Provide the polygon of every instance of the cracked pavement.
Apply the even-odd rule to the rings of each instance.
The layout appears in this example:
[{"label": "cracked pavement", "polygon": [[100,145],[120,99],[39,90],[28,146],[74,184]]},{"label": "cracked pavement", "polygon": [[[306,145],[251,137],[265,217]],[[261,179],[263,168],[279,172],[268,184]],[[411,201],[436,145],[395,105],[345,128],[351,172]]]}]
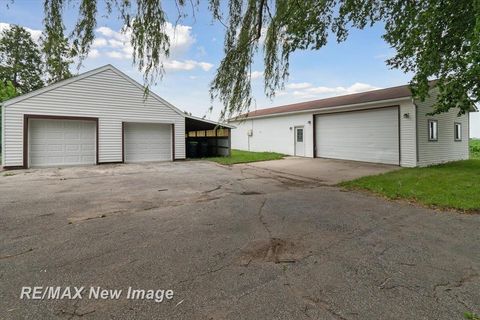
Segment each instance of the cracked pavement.
[{"label": "cracked pavement", "polygon": [[[480,313],[480,216],[430,210],[324,185],[317,180],[301,178],[250,166],[226,167],[203,161],[188,161],[171,163],[112,165],[73,168],[11,171],[9,175],[0,174],[0,319],[328,319],[462,319],[465,311]],[[174,289],[174,299],[162,303],[134,300],[80,300],[36,301],[19,299],[21,286],[98,286],[109,289]]]}]

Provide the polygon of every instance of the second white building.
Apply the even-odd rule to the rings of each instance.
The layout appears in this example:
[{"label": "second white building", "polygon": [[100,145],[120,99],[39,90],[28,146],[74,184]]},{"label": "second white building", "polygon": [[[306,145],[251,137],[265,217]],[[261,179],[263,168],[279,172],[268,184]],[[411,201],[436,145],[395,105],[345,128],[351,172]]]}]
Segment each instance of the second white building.
[{"label": "second white building", "polygon": [[[447,113],[431,116],[427,114],[433,111],[438,89],[432,89],[429,98],[422,102],[413,99],[408,85],[318,100],[266,109],[261,109],[229,121],[237,127],[232,132],[232,148],[251,151],[272,151],[294,156],[330,158],[399,165],[405,167],[423,166],[456,160],[469,159],[469,113],[458,116],[458,109],[452,109]],[[472,112],[477,110],[472,106]]]}]

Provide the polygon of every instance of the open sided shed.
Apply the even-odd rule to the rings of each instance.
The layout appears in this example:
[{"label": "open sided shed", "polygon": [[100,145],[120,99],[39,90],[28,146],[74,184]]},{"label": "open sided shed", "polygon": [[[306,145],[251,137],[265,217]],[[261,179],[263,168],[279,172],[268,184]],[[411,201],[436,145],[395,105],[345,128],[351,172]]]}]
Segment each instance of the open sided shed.
[{"label": "open sided shed", "polygon": [[186,146],[186,154],[187,158],[195,158],[221,156],[229,156],[231,153],[231,130],[234,126],[226,124],[221,124],[208,120],[188,115],[185,116]]}]

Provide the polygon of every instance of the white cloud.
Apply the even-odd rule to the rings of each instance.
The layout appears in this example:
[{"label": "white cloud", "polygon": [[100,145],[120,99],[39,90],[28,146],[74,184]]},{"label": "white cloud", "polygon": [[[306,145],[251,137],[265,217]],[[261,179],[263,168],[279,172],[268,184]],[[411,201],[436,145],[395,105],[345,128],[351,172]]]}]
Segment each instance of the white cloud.
[{"label": "white cloud", "polygon": [[175,26],[168,22],[166,24],[166,33],[169,37],[170,41],[170,49],[172,56],[175,56],[176,54],[183,53],[190,48],[192,44],[196,41],[191,32],[193,27],[179,24],[175,25]]},{"label": "white cloud", "polygon": [[[33,29],[26,27],[24,27],[25,30],[30,33],[33,40],[38,43],[42,34],[42,30]],[[0,32],[2,32],[5,30],[9,29],[11,25],[7,23],[0,23]]]},{"label": "white cloud", "polygon": [[93,42],[92,47],[96,48],[97,47],[103,47],[107,46],[107,42],[108,43],[106,39],[104,38],[95,38]]},{"label": "white cloud", "polygon": [[129,58],[127,57],[120,52],[116,51],[108,51],[104,53],[106,54],[106,55],[111,58],[116,59],[122,59]]},{"label": "white cloud", "polygon": [[254,71],[252,72],[251,73],[251,79],[254,80],[262,77],[264,73],[261,71]]},{"label": "white cloud", "polygon": [[100,55],[98,50],[96,49],[91,49],[89,53],[89,57],[94,59],[98,57],[100,56],[98,55]]},{"label": "white cloud", "polygon": [[292,89],[294,88],[298,89],[291,93],[295,96],[305,99],[320,97],[325,97],[343,95],[351,94],[379,89],[379,87],[364,83],[357,82],[347,87],[340,86],[334,87],[321,86],[315,87],[306,84],[310,83],[296,84],[286,88]]},{"label": "white cloud", "polygon": [[[170,71],[188,71],[198,69],[205,71],[209,71],[214,65],[207,62],[192,60],[183,60],[178,57],[187,52],[196,41],[192,34],[192,27],[180,24],[174,25],[167,22],[165,27],[165,31],[170,40],[170,58],[165,57],[163,62],[165,70]],[[131,60],[134,52],[133,48],[130,42],[131,36],[131,30],[127,29],[116,31],[108,27],[104,26],[95,30],[101,37],[97,38],[93,45],[97,50],[96,57],[103,55],[109,58],[116,59]]]},{"label": "white cloud", "polygon": [[164,66],[165,70],[180,71],[189,71],[198,68],[202,69],[204,71],[209,71],[213,66],[213,64],[208,63],[204,62],[200,62],[193,60],[187,60],[183,61],[175,60],[168,60],[164,62]]},{"label": "white cloud", "polygon": [[108,41],[108,45],[114,48],[121,48],[125,47],[130,46],[130,43],[125,41],[122,41],[114,39],[109,39]]},{"label": "white cloud", "polygon": [[286,88],[289,89],[305,89],[313,86],[311,85],[313,84],[306,82],[303,82],[299,83],[291,83],[286,85]]},{"label": "white cloud", "polygon": [[106,37],[110,38],[114,38],[120,40],[128,40],[128,37],[126,33],[118,32],[108,27],[100,27],[95,30],[96,32],[101,34]]},{"label": "white cloud", "polygon": [[288,92],[284,91],[279,91],[275,93],[275,96],[280,97],[288,95]]}]

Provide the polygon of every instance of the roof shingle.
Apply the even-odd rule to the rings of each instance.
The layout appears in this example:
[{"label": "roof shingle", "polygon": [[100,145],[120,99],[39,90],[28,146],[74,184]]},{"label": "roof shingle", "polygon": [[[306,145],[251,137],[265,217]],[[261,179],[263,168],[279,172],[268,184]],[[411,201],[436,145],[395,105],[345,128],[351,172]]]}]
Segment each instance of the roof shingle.
[{"label": "roof shingle", "polygon": [[263,116],[275,114],[304,111],[309,110],[325,108],[358,104],[378,101],[394,99],[407,97],[411,97],[412,95],[409,85],[395,86],[393,87],[346,95],[298,103],[263,109],[256,110],[240,116],[237,118]]}]

